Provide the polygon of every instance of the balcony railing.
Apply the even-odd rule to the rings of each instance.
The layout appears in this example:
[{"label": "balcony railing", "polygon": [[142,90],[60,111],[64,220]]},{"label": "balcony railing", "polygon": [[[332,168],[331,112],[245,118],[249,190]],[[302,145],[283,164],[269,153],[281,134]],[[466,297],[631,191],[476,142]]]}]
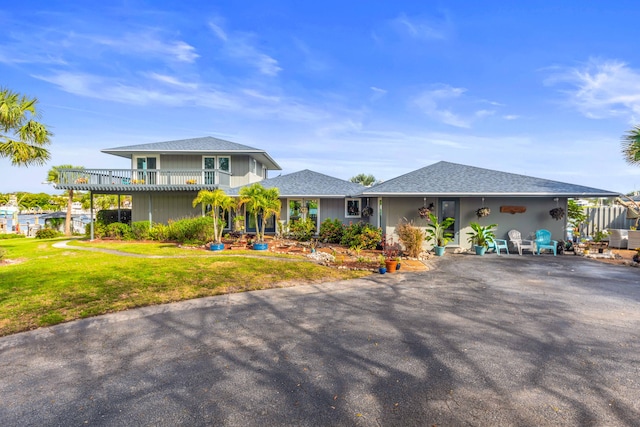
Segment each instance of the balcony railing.
[{"label": "balcony railing", "polygon": [[64,189],[76,187],[101,186],[101,187],[131,185],[160,186],[183,186],[187,185],[202,186],[217,186],[230,187],[230,172],[214,169],[169,170],[161,169],[59,169],[59,179],[58,186]]}]

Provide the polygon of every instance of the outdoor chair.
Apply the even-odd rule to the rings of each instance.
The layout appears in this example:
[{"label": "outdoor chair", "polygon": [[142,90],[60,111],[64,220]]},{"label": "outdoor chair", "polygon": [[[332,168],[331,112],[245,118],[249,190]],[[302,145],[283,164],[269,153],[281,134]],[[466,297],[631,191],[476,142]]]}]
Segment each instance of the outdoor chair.
[{"label": "outdoor chair", "polygon": [[551,232],[545,229],[541,229],[536,231],[536,235],[535,242],[538,256],[542,249],[549,249],[553,251],[554,256],[558,255],[557,254],[557,249],[558,241],[551,239]]},{"label": "outdoor chair", "polygon": [[517,249],[521,256],[523,250],[530,250],[535,256],[535,242],[532,240],[522,239],[520,231],[514,229],[508,232],[509,240]]},{"label": "outdoor chair", "polygon": [[507,255],[509,255],[508,245],[507,240],[503,239],[499,239],[489,238],[487,244],[488,242],[488,250],[489,250],[493,249],[499,257],[500,255],[500,249],[504,249],[505,250]]},{"label": "outdoor chair", "polygon": [[609,240],[609,247],[618,248],[623,249],[628,247],[628,230],[620,229],[610,229],[608,238]]}]

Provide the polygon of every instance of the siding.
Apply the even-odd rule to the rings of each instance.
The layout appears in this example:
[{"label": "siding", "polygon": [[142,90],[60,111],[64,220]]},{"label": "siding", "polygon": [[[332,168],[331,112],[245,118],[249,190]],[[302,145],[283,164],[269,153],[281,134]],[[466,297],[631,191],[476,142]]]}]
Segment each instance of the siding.
[{"label": "siding", "polygon": [[149,206],[151,206],[152,222],[167,224],[169,220],[175,220],[187,217],[196,217],[201,215],[201,207],[192,208],[192,200],[197,196],[197,192],[155,192],[151,193],[132,194],[132,198],[132,222],[149,220]]}]

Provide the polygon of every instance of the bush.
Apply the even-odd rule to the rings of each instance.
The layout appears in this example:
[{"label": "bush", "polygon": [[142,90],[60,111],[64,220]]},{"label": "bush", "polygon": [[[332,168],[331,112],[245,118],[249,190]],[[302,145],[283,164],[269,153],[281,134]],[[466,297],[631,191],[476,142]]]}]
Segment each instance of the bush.
[{"label": "bush", "polygon": [[19,238],[23,238],[27,237],[23,234],[0,234],[0,240],[5,240]]},{"label": "bush", "polygon": [[110,224],[106,226],[105,237],[113,238],[123,240],[129,240],[133,239],[133,234],[130,226],[126,224],[116,222]]},{"label": "bush", "polygon": [[300,219],[289,224],[289,236],[294,239],[300,241],[310,241],[315,232],[316,228],[315,222],[310,219]]},{"label": "bush", "polygon": [[398,235],[400,241],[404,247],[407,255],[414,258],[418,257],[422,250],[422,245],[425,238],[424,232],[418,227],[414,226],[412,222],[402,222],[396,226],[396,232]]},{"label": "bush", "polygon": [[46,228],[36,231],[35,238],[40,239],[49,239],[58,237],[62,235],[58,230],[56,230],[49,228]]},{"label": "bush", "polygon": [[150,230],[152,226],[149,221],[141,221],[137,222],[133,222],[131,225],[131,229],[134,240],[150,240]]},{"label": "bush", "polygon": [[156,223],[158,224],[153,224],[152,228],[149,231],[149,239],[156,241],[164,241],[168,240],[169,232],[169,227],[164,224]]},{"label": "bush", "polygon": [[168,240],[174,240],[180,243],[203,244],[214,240],[213,218],[210,215],[205,217],[187,218],[169,222],[168,231]]},{"label": "bush", "polygon": [[345,228],[343,237],[341,243],[351,248],[370,249],[375,249],[381,241],[382,237],[382,230],[367,223],[361,222],[351,224]]},{"label": "bush", "polygon": [[2,261],[6,255],[6,253],[7,253],[5,249],[1,248],[0,249],[0,261]]},{"label": "bush", "polygon": [[331,220],[330,218],[326,218],[321,224],[319,237],[320,241],[327,243],[341,243],[343,236],[345,227],[342,222],[338,219]]}]

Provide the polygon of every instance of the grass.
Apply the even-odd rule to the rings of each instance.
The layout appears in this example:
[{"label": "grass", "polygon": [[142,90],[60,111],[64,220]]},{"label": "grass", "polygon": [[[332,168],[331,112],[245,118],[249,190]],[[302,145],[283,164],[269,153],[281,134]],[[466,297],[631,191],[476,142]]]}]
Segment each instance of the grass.
[{"label": "grass", "polygon": [[136,253],[163,255],[170,258],[143,258],[57,248],[52,246],[57,240],[16,239],[0,241],[0,247],[7,251],[6,258],[19,263],[0,266],[0,336],[82,318],[144,306],[228,293],[287,286],[293,283],[313,283],[362,277],[367,272],[338,270],[307,262],[295,262],[285,259],[277,259],[270,254],[258,254],[253,250],[250,257],[229,251],[222,254],[196,249],[182,249],[172,245],[160,243],[95,243],[73,242],[73,244],[98,247]]}]

